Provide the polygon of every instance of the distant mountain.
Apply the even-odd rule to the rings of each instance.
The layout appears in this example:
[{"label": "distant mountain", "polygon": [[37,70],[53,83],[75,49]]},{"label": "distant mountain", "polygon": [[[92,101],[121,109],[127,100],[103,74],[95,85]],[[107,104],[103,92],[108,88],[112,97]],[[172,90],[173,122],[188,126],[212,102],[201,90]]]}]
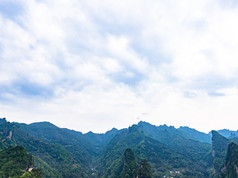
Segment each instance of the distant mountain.
[{"label": "distant mountain", "polygon": [[60,128],[48,122],[37,122],[39,123],[28,124],[30,125],[24,124],[18,124],[20,128],[26,132],[27,133],[51,143],[57,143],[63,145],[66,149],[75,151],[75,147],[81,151],[80,153],[75,153],[80,159],[84,161],[84,163],[89,162],[90,156],[90,155],[94,155],[99,151],[120,131],[114,128],[112,130],[108,131],[104,134],[96,134],[92,132],[89,132],[85,134],[83,134],[80,132],[64,128]]},{"label": "distant mountain", "polygon": [[209,143],[211,144],[211,135],[203,133],[204,132],[200,132],[194,129],[187,127],[179,127],[178,130],[186,134],[192,139],[202,142]]},{"label": "distant mountain", "polygon": [[[216,130],[216,132],[217,132],[221,135],[229,139],[237,138],[238,136],[238,130],[236,131],[232,131],[228,129],[224,129],[220,130]],[[212,131],[208,133],[212,138]]]},{"label": "distant mountain", "polygon": [[229,139],[231,139],[235,137],[238,137],[238,131],[233,131],[226,129],[221,129],[223,130],[218,130],[218,133],[225,137]]},{"label": "distant mountain", "polygon": [[105,148],[99,158],[98,165],[101,166],[96,168],[103,171],[99,173],[98,177],[118,177],[121,167],[120,167],[123,161],[121,156],[127,148],[131,148],[139,161],[145,158],[149,161],[152,167],[153,176],[156,177],[169,176],[173,176],[170,174],[177,174],[177,176],[183,176],[187,177],[191,176],[204,177],[208,175],[203,165],[196,162],[186,157],[181,154],[175,152],[174,150],[152,138],[145,135],[140,129],[137,125],[133,125],[133,126],[119,134],[114,137],[111,141]]},{"label": "distant mountain", "polygon": [[118,130],[115,128],[114,128],[109,131],[108,131],[104,134],[98,134],[91,132],[87,132],[89,133],[84,134],[84,139],[91,143],[91,144],[94,148],[96,150],[93,150],[97,153],[102,150],[102,148],[108,144],[115,135],[123,131],[123,128],[122,130]]},{"label": "distant mountain", "polygon": [[152,138],[162,143],[167,146],[175,152],[183,155],[184,156],[189,158],[195,162],[197,161],[197,162],[201,163],[206,167],[208,167],[212,165],[212,161],[211,146],[209,143],[203,143],[199,141],[193,139],[192,140],[190,136],[183,132],[173,127],[169,127],[165,125],[161,126],[155,126],[145,122],[139,122],[138,126],[141,131],[147,136]]},{"label": "distant mountain", "polygon": [[[130,177],[134,175],[141,177],[173,177],[217,177],[221,176],[225,177],[233,174],[234,166],[236,169],[236,159],[237,157],[235,145],[228,146],[231,142],[238,143],[238,137],[234,136],[236,131],[223,130],[219,131],[212,131],[209,135],[187,127],[181,127],[177,129],[171,126],[164,125],[160,126],[155,126],[145,122],[141,122],[128,128],[119,130],[114,128],[104,134],[98,134],[91,132],[84,134],[80,132],[64,128],[60,128],[48,122],[42,122],[30,124],[14,123],[7,122],[4,118],[0,120],[0,150],[4,150],[10,148],[21,145],[32,157],[34,168],[40,170],[44,178],[59,177],[78,177],[107,178]],[[227,138],[218,133],[226,134]]]}]

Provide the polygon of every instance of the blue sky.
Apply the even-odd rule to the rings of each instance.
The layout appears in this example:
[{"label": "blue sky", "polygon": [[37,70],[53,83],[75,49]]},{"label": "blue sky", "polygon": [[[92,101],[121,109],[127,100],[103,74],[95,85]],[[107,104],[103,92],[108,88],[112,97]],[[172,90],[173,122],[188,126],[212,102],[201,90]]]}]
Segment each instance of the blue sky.
[{"label": "blue sky", "polygon": [[79,0],[68,1],[64,0],[21,0],[17,1],[9,0],[0,0],[0,115],[11,121],[29,123],[43,121],[49,121],[61,127],[65,127],[84,132],[90,131],[99,132],[105,132],[113,127],[120,128],[127,127],[142,120],[157,125],[164,124],[178,126],[189,126],[207,132],[213,129],[229,128],[237,131],[238,79],[238,5],[235,0],[220,1],[214,0],[197,0],[193,1],[185,0],[171,0],[165,1],[159,0],[135,1],[117,0],[113,1],[105,0],[100,1],[92,0],[83,1]]}]

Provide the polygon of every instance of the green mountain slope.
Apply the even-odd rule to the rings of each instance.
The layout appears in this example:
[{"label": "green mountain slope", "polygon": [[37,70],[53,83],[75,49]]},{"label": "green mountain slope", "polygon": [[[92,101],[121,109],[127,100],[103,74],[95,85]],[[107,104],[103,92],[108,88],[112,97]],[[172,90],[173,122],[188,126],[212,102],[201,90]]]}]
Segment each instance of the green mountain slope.
[{"label": "green mountain slope", "polygon": [[185,133],[183,133],[175,128],[173,127],[169,127],[165,125],[161,126],[155,126],[145,122],[140,122],[138,125],[140,130],[146,135],[166,145],[175,152],[183,155],[184,156],[189,158],[195,162],[201,163],[206,167],[211,167],[212,165],[212,158],[211,145],[208,143],[203,143],[199,141],[190,138],[190,136]]},{"label": "green mountain slope", "polygon": [[234,178],[238,177],[238,166],[237,168],[238,162],[238,147],[237,142],[238,144],[238,138],[236,137],[230,137],[233,139],[228,139],[219,133],[215,131],[212,131],[212,139],[213,157],[214,157],[213,161],[214,173],[214,177]]},{"label": "green mountain slope", "polygon": [[212,131],[212,145],[213,163],[214,170],[213,173],[215,177],[216,177],[220,175],[223,167],[224,167],[225,163],[225,161],[227,150],[229,144],[229,140],[215,131]]},{"label": "green mountain slope", "polygon": [[94,154],[89,145],[89,148],[86,147],[90,144],[88,143],[82,139],[82,134],[81,132],[77,132],[77,137],[74,136],[70,130],[66,129],[59,128],[56,126],[48,122],[42,122],[38,123],[35,123],[27,125],[28,124],[17,124],[21,130],[23,130],[28,134],[36,137],[49,143],[59,144],[69,151],[75,158],[83,164],[88,166],[88,162],[89,163],[91,159],[91,154],[92,156]]},{"label": "green mountain slope", "polygon": [[140,131],[138,126],[134,125],[133,126],[121,133],[115,136],[112,140],[104,150],[99,159],[98,165],[102,165],[97,168],[99,172],[99,177],[117,177],[123,161],[121,157],[126,149],[127,148],[131,148],[135,154],[138,160],[146,159],[150,162],[152,169],[154,177],[166,176],[170,176],[171,173],[176,173],[180,176],[188,177],[192,175],[197,176],[207,176],[206,168],[201,165],[182,155],[175,152],[167,146],[147,136],[141,131]]},{"label": "green mountain slope", "polygon": [[140,164],[139,167],[138,171],[137,169],[137,174],[138,178],[152,178],[152,174],[151,167],[147,160],[145,159],[143,159]]},{"label": "green mountain slope", "polygon": [[47,170],[57,170],[57,172],[55,175],[55,171],[51,172],[48,176],[43,169],[43,174],[46,178],[50,175],[54,174],[54,178],[55,177],[75,177],[79,176],[83,177],[87,177],[87,172],[79,159],[75,157],[71,152],[65,149],[62,145],[53,143],[49,143],[43,140],[37,138],[23,131],[17,124],[13,124],[2,120],[0,126],[1,137],[2,147],[5,148],[10,146],[21,145],[26,148],[29,153],[39,158],[49,166],[52,168]]},{"label": "green mountain slope", "polygon": [[177,129],[190,137],[190,138],[198,141],[211,144],[211,135],[203,133],[204,132],[200,132],[194,129],[187,127],[180,127]]},{"label": "green mountain slope", "polygon": [[115,135],[121,132],[122,132],[122,130],[118,130],[114,128],[109,131],[108,131],[104,134],[96,134],[92,132],[89,132],[83,135],[83,138],[89,142],[90,142],[90,143],[94,149],[96,153],[99,153],[111,140]]},{"label": "green mountain slope", "polygon": [[20,146],[15,146],[17,147],[10,147],[6,149],[0,151],[0,176],[1,178],[16,177],[34,177],[38,178],[42,177],[41,171],[37,170],[34,168],[34,164],[33,157],[27,153],[27,152],[24,147]]},{"label": "green mountain slope", "polygon": [[130,148],[127,148],[124,153],[123,165],[121,166],[122,170],[119,177],[124,178],[152,178],[151,166],[150,165],[146,159],[141,160],[140,165],[137,161],[135,156],[133,152]]},{"label": "green mountain slope", "polygon": [[[215,131],[211,131],[212,137],[212,146],[209,142],[210,135],[195,130],[187,127],[181,127],[178,129],[164,125],[162,126],[155,126],[145,122],[141,122],[126,129],[117,130],[115,128],[103,134],[97,134],[90,132],[84,134],[76,131],[58,127],[48,122],[44,122],[29,124],[11,123],[6,121],[6,119],[0,119],[0,149],[3,150],[13,146],[22,145],[34,158],[33,166],[42,170],[43,176],[48,178],[53,177],[89,177],[96,178],[101,177],[103,178],[132,177],[136,176],[141,177],[164,177],[207,177],[212,176],[217,177],[233,175],[236,167],[236,161],[237,157],[235,143],[238,143],[238,137],[232,136],[230,140],[224,137]],[[28,177],[34,173],[28,171],[23,174]],[[234,146],[227,146],[232,142]],[[233,131],[225,132],[227,135]]]},{"label": "green mountain slope", "polygon": [[137,175],[137,171],[138,167],[135,156],[133,152],[130,148],[127,148],[124,153],[124,156],[123,169],[120,175],[120,177],[131,178],[135,178]]},{"label": "green mountain slope", "polygon": [[238,145],[232,142],[232,143],[229,144],[228,147],[226,158],[226,161],[224,169],[224,173],[221,174],[221,177],[228,178],[237,178],[238,176]]}]

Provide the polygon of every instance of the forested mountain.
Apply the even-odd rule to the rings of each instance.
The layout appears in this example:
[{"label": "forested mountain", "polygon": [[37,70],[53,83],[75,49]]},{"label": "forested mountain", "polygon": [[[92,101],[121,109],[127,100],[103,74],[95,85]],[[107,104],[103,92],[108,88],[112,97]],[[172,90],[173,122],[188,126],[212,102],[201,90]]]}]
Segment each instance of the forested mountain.
[{"label": "forested mountain", "polygon": [[215,131],[212,131],[212,147],[213,161],[214,173],[215,175],[219,175],[221,173],[223,166],[224,168],[226,153],[227,153],[227,149],[229,144],[229,140]]},{"label": "forested mountain", "polygon": [[194,129],[187,127],[179,127],[178,130],[184,133],[190,137],[192,139],[200,141],[200,142],[211,143],[211,135],[201,132],[198,131]]},{"label": "forested mountain", "polygon": [[98,165],[101,165],[97,169],[103,171],[99,173],[99,177],[116,177],[120,171],[121,162],[123,162],[122,156],[126,148],[131,148],[135,154],[138,160],[147,159],[151,163],[153,175],[156,177],[166,176],[170,176],[175,173],[181,176],[205,176],[207,175],[206,168],[201,164],[188,158],[188,157],[181,154],[164,144],[152,138],[145,135],[140,129],[137,125],[133,125],[133,126],[121,133],[115,136],[112,140],[103,151],[99,159]]},{"label": "forested mountain", "polygon": [[124,153],[124,159],[122,167],[122,170],[120,174],[120,177],[129,177],[146,178],[152,178],[151,166],[150,165],[146,159],[141,160],[139,164],[136,160],[136,158],[133,152],[130,148],[127,148]]},{"label": "forested mountain", "polygon": [[232,131],[227,129],[224,129],[216,131],[223,136],[229,139],[231,139],[235,137],[238,137],[238,131]]},{"label": "forested mountain", "polygon": [[144,134],[166,145],[170,148],[174,150],[173,151],[188,157],[194,161],[198,161],[201,162],[201,160],[205,160],[204,164],[207,166],[207,164],[210,164],[209,160],[211,159],[211,154],[210,150],[211,150],[210,144],[206,143],[199,142],[198,140],[191,139],[190,136],[189,136],[184,133],[173,127],[169,127],[165,125],[161,126],[154,126],[148,123],[144,122],[140,122],[138,125],[140,130],[142,130]]},{"label": "forested mountain", "polygon": [[27,125],[25,124],[21,124],[15,123],[15,125],[19,127],[19,129],[23,130],[28,134],[44,141],[50,143],[56,143],[62,146],[69,151],[83,164],[88,166],[87,163],[91,161],[91,155],[93,155],[96,153],[92,152],[95,150],[89,149],[92,147],[89,142],[85,139],[83,137],[81,132],[76,132],[76,134],[72,133],[73,131],[67,129],[63,129],[59,128],[52,124],[48,122],[41,122],[39,123],[35,123]]},{"label": "forested mountain", "polygon": [[[35,161],[36,167],[42,168],[43,175],[46,177],[75,177],[79,175],[87,178],[87,175],[85,167],[80,159],[74,156],[71,152],[66,149],[62,145],[55,143],[50,143],[29,134],[23,130],[19,128],[18,124],[14,123],[10,123],[3,119],[2,119],[0,123],[0,129],[1,149],[11,146],[15,146],[20,145],[26,148],[27,151],[35,157],[36,163]],[[76,152],[79,150],[75,150]]]},{"label": "forested mountain", "polygon": [[212,131],[212,145],[213,157],[214,157],[213,161],[213,165],[214,173],[215,177],[233,177],[229,175],[233,175],[235,174],[235,170],[238,171],[238,168],[237,170],[235,169],[238,162],[237,163],[238,157],[237,146],[234,142],[238,143],[236,138],[228,139],[217,132],[216,131]]},{"label": "forested mountain", "polygon": [[228,145],[228,149],[227,151],[225,167],[224,172],[222,175],[222,177],[227,177],[229,178],[234,177],[238,177],[238,145],[236,143],[232,142]]},{"label": "forested mountain", "polygon": [[[119,130],[114,128],[104,134],[97,134],[90,132],[84,134],[76,131],[58,127],[48,122],[43,122],[30,124],[14,123],[7,122],[6,119],[0,119],[0,150],[9,150],[14,154],[13,148],[21,148],[22,152],[30,158],[32,164],[26,164],[25,168],[19,167],[20,172],[18,175],[33,173],[28,171],[28,167],[34,165],[34,170],[39,170],[39,176],[41,172],[44,177],[103,177],[109,177],[113,178],[122,177],[195,177],[214,177],[234,175],[234,169],[237,165],[237,148],[235,144],[238,140],[234,135],[231,137],[229,133],[234,133],[231,131],[227,132],[231,140],[214,131],[210,134],[206,134],[187,127],[181,127],[177,129],[173,127],[164,125],[160,126],[155,126],[145,122],[141,122],[128,128]],[[8,164],[1,161],[2,165]]]},{"label": "forested mountain", "polygon": [[42,174],[40,170],[35,169],[33,158],[32,156],[28,154],[24,147],[20,146],[15,146],[17,147],[10,147],[0,151],[0,176],[1,178],[16,177],[26,178],[29,177],[42,177]]}]

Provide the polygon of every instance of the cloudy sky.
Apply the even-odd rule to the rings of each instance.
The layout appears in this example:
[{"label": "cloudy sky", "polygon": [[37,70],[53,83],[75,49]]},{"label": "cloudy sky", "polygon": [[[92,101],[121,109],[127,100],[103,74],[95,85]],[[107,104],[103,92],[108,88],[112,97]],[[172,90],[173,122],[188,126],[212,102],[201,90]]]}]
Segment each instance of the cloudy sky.
[{"label": "cloudy sky", "polygon": [[176,126],[188,126],[207,132],[213,129],[227,128],[237,131],[238,121],[238,7],[238,0],[152,0],[69,0],[0,0],[0,117],[5,117],[10,121],[29,123],[41,121],[49,121],[60,127],[65,127],[83,132],[91,131],[98,132],[105,132],[113,127],[123,128],[143,120],[156,125],[166,124]]}]

